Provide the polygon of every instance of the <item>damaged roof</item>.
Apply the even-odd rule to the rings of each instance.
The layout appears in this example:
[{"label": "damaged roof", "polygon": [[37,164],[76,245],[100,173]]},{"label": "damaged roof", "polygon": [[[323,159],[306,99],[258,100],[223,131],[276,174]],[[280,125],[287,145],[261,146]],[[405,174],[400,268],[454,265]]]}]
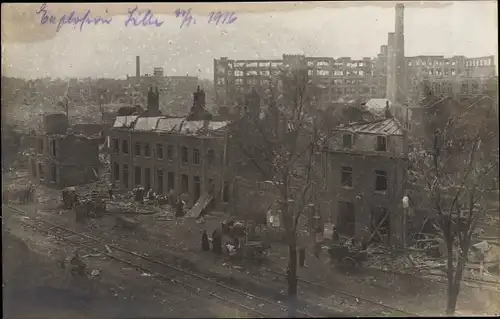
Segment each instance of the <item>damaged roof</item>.
[{"label": "damaged roof", "polygon": [[117,116],[115,121],[113,125],[113,128],[131,128],[134,122],[138,117],[137,115],[132,115],[130,116]]},{"label": "damaged roof", "polygon": [[388,118],[390,119],[385,119],[376,121],[368,122],[354,123],[338,128],[338,130],[346,130],[358,133],[372,134],[383,135],[403,135],[403,130],[401,126],[397,120],[393,118]]},{"label": "damaged roof", "polygon": [[[204,127],[204,120],[194,121],[188,121],[186,117],[178,118],[156,117],[121,116],[117,118],[113,127],[116,128],[129,128],[135,131],[166,133],[191,134],[198,134]],[[226,127],[229,123],[229,121],[208,121],[208,131],[216,131]]]}]

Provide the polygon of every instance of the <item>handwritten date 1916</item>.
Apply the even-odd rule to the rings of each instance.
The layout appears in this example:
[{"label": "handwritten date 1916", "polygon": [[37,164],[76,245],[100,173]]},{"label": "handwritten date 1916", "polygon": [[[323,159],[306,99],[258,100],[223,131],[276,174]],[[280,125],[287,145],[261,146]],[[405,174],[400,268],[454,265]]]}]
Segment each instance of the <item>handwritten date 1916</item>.
[{"label": "handwritten date 1916", "polygon": [[234,12],[211,12],[209,15],[208,24],[213,24],[217,25],[222,24],[230,24],[234,23],[237,19],[237,17]]}]

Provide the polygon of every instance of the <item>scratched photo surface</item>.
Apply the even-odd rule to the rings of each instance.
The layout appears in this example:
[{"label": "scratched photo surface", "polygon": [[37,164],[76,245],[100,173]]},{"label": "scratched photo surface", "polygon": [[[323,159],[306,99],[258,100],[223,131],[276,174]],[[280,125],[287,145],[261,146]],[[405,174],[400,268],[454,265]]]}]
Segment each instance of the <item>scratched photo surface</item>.
[{"label": "scratched photo surface", "polygon": [[498,30],[496,1],[339,1],[325,2],[199,3],[3,3],[1,7],[2,73],[1,77],[3,276],[5,318],[283,317],[493,315],[500,313],[500,233],[498,119]]}]

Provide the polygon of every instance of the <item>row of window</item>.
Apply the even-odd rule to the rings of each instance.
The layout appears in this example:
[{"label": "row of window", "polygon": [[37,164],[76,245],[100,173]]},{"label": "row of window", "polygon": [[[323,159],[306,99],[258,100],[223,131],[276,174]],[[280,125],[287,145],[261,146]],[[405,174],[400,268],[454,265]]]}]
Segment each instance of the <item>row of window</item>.
[{"label": "row of window", "polygon": [[[151,157],[151,153],[150,144],[146,143],[136,142],[134,146],[134,156],[138,156]],[[200,164],[200,149],[196,148],[192,148],[192,164]],[[189,151],[188,147],[183,146],[181,149],[181,159],[183,163],[189,163]],[[173,145],[167,145],[166,154],[166,159],[173,162],[174,156],[174,152],[175,150]],[[164,159],[164,153],[163,144],[156,144],[156,155],[157,159],[162,160]],[[215,158],[215,154],[214,150],[208,149],[206,156],[208,164],[213,164]],[[119,144],[119,139],[113,139],[113,148],[115,153],[118,154],[120,153]],[[128,141],[124,140],[122,142],[122,150],[123,154],[129,154],[128,145]]]},{"label": "row of window", "polygon": [[[164,173],[163,169],[157,169],[155,173],[156,185],[156,191],[160,194],[164,194],[165,189],[168,192],[175,189],[175,173],[171,171],[167,172],[167,178],[166,189],[164,182]],[[151,168],[147,167],[143,168],[139,166],[135,166],[133,180],[135,186],[143,186],[147,190],[151,189]],[[113,177],[114,181],[121,181],[127,189],[129,186],[129,166],[126,164],[123,165],[123,169],[120,175],[120,165],[117,163],[113,163]],[[193,176],[192,180],[195,199],[196,201],[201,195],[201,182],[199,176]],[[186,174],[180,174],[180,191],[183,193],[189,193],[189,176]],[[223,198],[223,202],[229,202],[229,186],[228,182],[224,182]],[[208,183],[209,187],[214,185],[214,181],[209,178]],[[144,175],[142,174],[144,170]]]},{"label": "row of window", "polygon": [[[375,178],[376,176],[375,185],[375,191],[386,191],[387,189],[388,181],[387,172],[382,170],[375,170]],[[341,180],[340,182],[342,187],[353,187],[352,172],[352,167],[342,167],[341,170]]]},{"label": "row of window", "polygon": [[[375,150],[378,151],[383,152],[387,151],[387,138],[384,136],[377,136],[377,141],[375,146]],[[352,149],[354,142],[353,135],[351,134],[343,134],[342,137],[342,147],[345,149]]]}]

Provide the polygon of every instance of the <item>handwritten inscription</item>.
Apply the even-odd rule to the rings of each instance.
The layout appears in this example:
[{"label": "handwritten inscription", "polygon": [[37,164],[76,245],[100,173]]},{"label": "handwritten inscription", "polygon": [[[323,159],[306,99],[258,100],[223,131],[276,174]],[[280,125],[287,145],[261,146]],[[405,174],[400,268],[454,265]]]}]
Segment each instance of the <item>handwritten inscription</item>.
[{"label": "handwritten inscription", "polygon": [[93,17],[89,8],[84,13],[80,15],[74,10],[69,13],[65,14],[58,19],[53,15],[48,12],[46,2],[36,11],[36,14],[41,16],[41,24],[57,24],[56,31],[59,32],[61,28],[65,25],[72,25],[75,29],[78,25],[81,32],[84,25],[92,24],[96,25],[101,24],[109,24],[112,22],[112,18],[105,18],[98,16]]},{"label": "handwritten inscription", "polygon": [[211,12],[209,15],[208,24],[213,24],[217,25],[222,24],[230,24],[234,23],[237,19],[237,18],[234,12]]},{"label": "handwritten inscription", "polygon": [[[36,12],[40,19],[41,25],[56,25],[56,31],[58,32],[66,25],[72,25],[74,29],[78,26],[81,32],[85,24],[86,25],[110,24],[114,21],[112,17],[105,18],[97,15],[93,15],[89,8],[82,13],[78,13],[74,10],[59,17],[49,12],[47,4],[44,2]],[[137,6],[128,10],[124,24],[127,27],[161,27],[165,22],[154,16],[152,11],[148,9],[145,11],[140,12]],[[211,12],[207,17],[206,24],[218,25],[231,24],[235,22],[238,18],[234,12]],[[180,28],[188,27],[197,23],[196,19],[192,14],[192,8],[187,9],[176,9],[174,12],[176,18],[180,19]],[[106,14],[109,12],[106,10]]]},{"label": "handwritten inscription", "polygon": [[138,12],[138,8],[137,6],[133,9],[129,9],[128,12],[128,17],[126,21],[125,20],[125,25],[126,27],[131,26],[151,26],[160,27],[164,22],[154,17],[153,13],[149,9],[143,14]]},{"label": "handwritten inscription", "polygon": [[180,26],[181,30],[185,25],[187,27],[191,25],[191,23],[196,24],[196,20],[191,14],[191,9],[186,10],[180,9],[176,9],[174,12],[177,18],[181,18],[181,22]]}]

